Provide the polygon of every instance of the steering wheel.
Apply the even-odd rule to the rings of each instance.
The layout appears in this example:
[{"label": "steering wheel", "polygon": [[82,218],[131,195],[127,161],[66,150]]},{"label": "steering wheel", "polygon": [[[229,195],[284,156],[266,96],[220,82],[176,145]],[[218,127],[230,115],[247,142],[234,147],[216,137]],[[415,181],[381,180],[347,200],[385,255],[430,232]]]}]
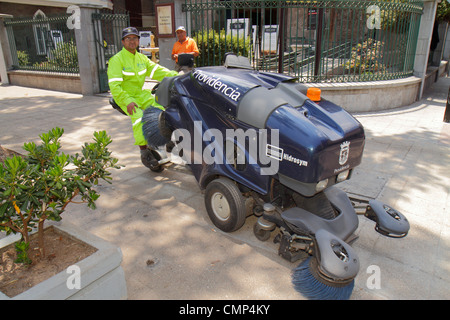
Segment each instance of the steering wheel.
[{"label": "steering wheel", "polygon": [[160,84],[160,82],[159,82],[152,88],[151,92],[153,96],[156,92]]}]

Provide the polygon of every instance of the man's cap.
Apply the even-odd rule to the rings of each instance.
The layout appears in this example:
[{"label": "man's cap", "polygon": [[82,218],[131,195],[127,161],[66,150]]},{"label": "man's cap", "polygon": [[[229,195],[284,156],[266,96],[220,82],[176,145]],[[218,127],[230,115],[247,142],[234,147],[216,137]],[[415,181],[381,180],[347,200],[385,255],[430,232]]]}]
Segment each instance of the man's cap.
[{"label": "man's cap", "polygon": [[122,38],[123,40],[126,36],[131,35],[135,35],[139,37],[140,37],[139,34],[138,30],[134,27],[128,27],[122,30]]},{"label": "man's cap", "polygon": [[180,26],[175,30],[177,31],[181,30],[182,31],[186,31],[186,30],[184,26]]}]

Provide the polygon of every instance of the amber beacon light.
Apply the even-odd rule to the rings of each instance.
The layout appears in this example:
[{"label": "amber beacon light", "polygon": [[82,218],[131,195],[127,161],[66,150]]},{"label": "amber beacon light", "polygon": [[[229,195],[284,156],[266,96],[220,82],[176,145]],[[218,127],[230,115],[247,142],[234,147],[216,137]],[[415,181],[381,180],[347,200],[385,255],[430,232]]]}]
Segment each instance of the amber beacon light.
[{"label": "amber beacon light", "polygon": [[307,97],[313,101],[320,101],[321,99],[321,89],[313,87],[307,89]]}]

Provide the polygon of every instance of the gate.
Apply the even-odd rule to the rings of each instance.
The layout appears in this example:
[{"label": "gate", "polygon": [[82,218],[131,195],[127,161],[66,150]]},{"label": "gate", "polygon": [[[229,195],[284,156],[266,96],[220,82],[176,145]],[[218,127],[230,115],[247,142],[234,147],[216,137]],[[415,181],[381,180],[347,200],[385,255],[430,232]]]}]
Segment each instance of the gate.
[{"label": "gate", "polygon": [[94,27],[94,37],[96,45],[98,73],[99,74],[100,92],[107,92],[109,89],[107,73],[107,65],[110,58],[122,49],[121,34],[123,29],[130,25],[129,13],[116,13],[114,14],[109,11],[92,13],[92,19]]}]

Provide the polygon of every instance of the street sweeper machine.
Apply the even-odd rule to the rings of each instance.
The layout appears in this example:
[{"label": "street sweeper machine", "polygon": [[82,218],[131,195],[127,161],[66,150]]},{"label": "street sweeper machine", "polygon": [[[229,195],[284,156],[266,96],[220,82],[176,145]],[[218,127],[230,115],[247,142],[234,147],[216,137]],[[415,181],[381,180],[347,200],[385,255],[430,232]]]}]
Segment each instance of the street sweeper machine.
[{"label": "street sweeper machine", "polygon": [[403,214],[389,206],[376,200],[351,199],[339,186],[340,182],[350,179],[353,169],[361,163],[365,141],[364,129],[358,121],[341,107],[320,97],[320,90],[298,83],[295,78],[283,74],[255,71],[247,59],[234,55],[227,55],[224,66],[194,68],[182,75],[165,79],[155,88],[156,100],[165,107],[165,111],[155,108],[146,108],[142,121],[144,134],[154,157],[152,171],[161,172],[171,155],[178,155],[191,170],[204,194],[206,210],[213,224],[222,231],[233,232],[242,227],[250,214],[258,217],[253,229],[255,236],[262,241],[272,239],[279,244],[278,255],[292,262],[301,262],[292,272],[292,282],[296,289],[306,297],[312,299],[348,299],[353,289],[354,281],[360,267],[360,260],[351,244],[357,238],[354,234],[358,227],[358,213],[374,221],[376,231],[386,236],[399,238],[408,235],[409,223]]}]

